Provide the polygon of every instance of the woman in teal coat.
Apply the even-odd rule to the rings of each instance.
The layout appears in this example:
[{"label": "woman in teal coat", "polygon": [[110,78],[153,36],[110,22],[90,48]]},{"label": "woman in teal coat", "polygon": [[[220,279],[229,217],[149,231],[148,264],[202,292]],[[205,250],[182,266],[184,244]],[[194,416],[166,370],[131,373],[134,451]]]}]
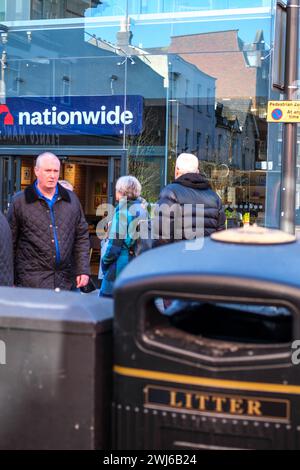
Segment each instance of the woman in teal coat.
[{"label": "woman in teal coat", "polygon": [[133,254],[136,241],[136,229],[138,220],[147,219],[147,212],[144,200],[140,198],[141,190],[141,185],[135,177],[129,175],[119,178],[116,184],[116,199],[118,203],[109,229],[108,242],[105,252],[101,260],[101,267],[104,275],[101,286],[99,296],[112,297],[114,283],[117,277],[134,256]]}]

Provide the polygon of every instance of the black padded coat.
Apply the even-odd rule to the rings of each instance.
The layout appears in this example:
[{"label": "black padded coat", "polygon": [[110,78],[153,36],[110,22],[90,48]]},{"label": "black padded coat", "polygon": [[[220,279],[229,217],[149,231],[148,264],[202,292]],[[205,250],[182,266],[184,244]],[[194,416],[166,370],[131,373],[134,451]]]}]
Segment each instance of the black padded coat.
[{"label": "black padded coat", "polygon": [[193,234],[197,233],[197,236],[208,236],[214,232],[225,229],[225,215],[220,197],[213,191],[207,179],[200,173],[188,173],[179,177],[173,182],[162,189],[155,209],[154,224],[154,229],[155,237],[154,246],[181,240],[193,238]]},{"label": "black padded coat", "polygon": [[8,214],[8,220],[12,231],[14,252],[15,282],[16,286],[46,288],[52,289],[59,288],[69,291],[75,284],[75,276],[85,274],[90,275],[89,256],[89,240],[88,227],[78,197],[72,192],[67,190],[58,184],[58,197],[53,208],[60,255],[60,263],[56,263],[56,249],[52,222],[49,208],[45,200],[39,197],[33,184],[14,196]]}]

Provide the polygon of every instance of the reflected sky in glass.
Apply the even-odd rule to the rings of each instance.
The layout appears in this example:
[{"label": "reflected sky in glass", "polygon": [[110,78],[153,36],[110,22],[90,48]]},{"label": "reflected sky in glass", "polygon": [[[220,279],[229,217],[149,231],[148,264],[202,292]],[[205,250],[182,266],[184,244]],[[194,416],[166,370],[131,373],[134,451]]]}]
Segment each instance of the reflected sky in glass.
[{"label": "reflected sky in glass", "polygon": [[[128,13],[131,18],[131,30],[133,34],[132,44],[143,49],[162,47],[168,47],[172,36],[186,35],[229,30],[238,30],[240,38],[247,43],[252,43],[256,33],[259,29],[263,30],[268,49],[272,41],[271,34],[271,7],[273,0],[129,0],[104,0],[102,5],[86,10],[86,17],[102,17],[115,16],[117,22]],[[115,29],[99,27],[97,32],[88,28],[90,34],[96,34],[103,39],[115,43],[117,38]],[[220,11],[219,15],[211,16],[212,9]],[[166,13],[175,13],[175,18],[171,17]],[[162,16],[152,16],[160,12]],[[269,11],[261,9],[269,7]],[[245,8],[252,10],[245,12]]]},{"label": "reflected sky in glass", "polygon": [[[197,34],[211,32],[233,30],[238,30],[239,37],[246,43],[253,43],[257,30],[263,30],[266,44],[266,49],[269,49],[272,42],[271,31],[271,18],[252,18],[254,19],[244,18],[245,19],[217,21],[197,21],[189,23],[183,22],[157,24],[152,22],[143,22],[143,24],[131,24],[131,30],[133,34],[132,45],[145,49],[163,47],[169,47],[172,36],[187,35]],[[95,28],[87,28],[88,34],[96,34],[96,36],[112,43],[116,43],[116,37],[118,28],[106,27],[99,27]],[[228,50],[225,43],[224,45],[225,50]]]},{"label": "reflected sky in glass", "polygon": [[128,13],[137,15],[144,14],[174,12],[182,12],[199,11],[215,9],[224,9],[249,8],[268,7],[272,5],[272,0],[129,0],[103,0],[102,4],[97,6],[96,8],[91,8],[86,11],[86,16],[90,17],[105,16],[122,15],[126,14],[126,10],[128,7]]}]

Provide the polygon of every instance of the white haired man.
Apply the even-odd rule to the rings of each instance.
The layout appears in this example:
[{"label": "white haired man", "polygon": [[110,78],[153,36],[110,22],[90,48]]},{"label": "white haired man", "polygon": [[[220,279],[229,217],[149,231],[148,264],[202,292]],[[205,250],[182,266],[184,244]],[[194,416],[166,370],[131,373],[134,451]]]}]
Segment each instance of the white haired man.
[{"label": "white haired man", "polygon": [[7,218],[12,232],[14,252],[15,286],[53,289],[58,288],[66,290],[83,287],[88,284],[90,271],[89,260],[89,240],[88,227],[79,201],[76,195],[59,184],[60,162],[56,155],[46,151],[37,158],[35,169],[36,181],[24,190],[15,195],[10,206]]},{"label": "white haired man", "polygon": [[170,243],[184,239],[190,239],[196,236],[208,236],[213,232],[221,230],[225,228],[225,214],[223,209],[221,200],[218,195],[214,192],[205,176],[199,172],[199,163],[198,159],[195,155],[187,153],[181,153],[176,160],[175,175],[175,180],[162,189],[155,209],[154,226],[154,233],[155,235],[154,246]]}]

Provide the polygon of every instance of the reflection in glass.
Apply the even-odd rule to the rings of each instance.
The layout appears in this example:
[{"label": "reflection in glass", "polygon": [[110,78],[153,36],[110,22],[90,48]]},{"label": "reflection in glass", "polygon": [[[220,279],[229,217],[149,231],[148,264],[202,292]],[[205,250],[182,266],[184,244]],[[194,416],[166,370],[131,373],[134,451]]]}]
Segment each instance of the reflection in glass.
[{"label": "reflection in glass", "polygon": [[[15,20],[24,22],[15,30],[11,27],[6,36],[2,37],[2,79],[1,95],[8,97],[28,96],[41,97],[61,97],[63,106],[71,106],[73,96],[91,96],[122,97],[125,106],[133,95],[142,98],[140,133],[129,134],[125,128],[118,136],[67,135],[46,143],[50,145],[99,145],[102,149],[121,148],[127,153],[128,170],[141,179],[147,198],[154,201],[164,181],[173,179],[175,158],[181,152],[192,152],[198,156],[201,167],[222,198],[226,207],[228,227],[255,222],[264,224],[266,197],[266,176],[270,161],[270,151],[278,153],[278,147],[270,145],[267,159],[267,140],[266,107],[269,91],[272,17],[270,0],[80,0],[53,2],[49,0],[33,0],[29,2],[17,2],[18,8],[12,11],[12,2],[0,3],[0,15],[4,21]],[[17,138],[1,134],[1,143],[26,145],[35,143],[27,136]],[[46,20],[29,29],[29,20]],[[281,162],[276,156],[276,166],[276,172]]]}]

